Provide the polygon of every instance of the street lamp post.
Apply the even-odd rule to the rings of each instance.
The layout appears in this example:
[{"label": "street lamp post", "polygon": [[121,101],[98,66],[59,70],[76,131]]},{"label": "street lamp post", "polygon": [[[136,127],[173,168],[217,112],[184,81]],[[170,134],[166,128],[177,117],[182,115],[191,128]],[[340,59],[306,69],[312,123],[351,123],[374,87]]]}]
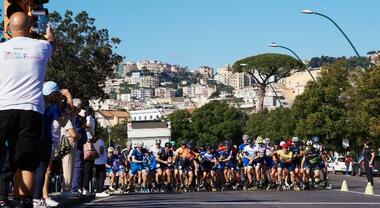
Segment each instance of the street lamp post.
[{"label": "street lamp post", "polygon": [[331,21],[338,29],[343,35],[349,43],[355,52],[358,58],[359,57],[360,57],[359,53],[358,52],[351,41],[348,37],[344,32],[338,25],[334,20],[327,16],[323,14],[316,12],[314,12],[314,11],[307,9],[300,11],[304,14],[313,14],[321,16]]},{"label": "street lamp post", "polygon": [[[287,47],[280,45],[275,42],[273,42],[268,46],[273,47],[282,48],[287,50],[291,52],[299,61],[303,63],[303,61],[301,59],[294,51]],[[303,64],[306,66],[306,69],[313,80],[315,83],[316,81],[314,77],[310,71],[309,68],[307,64]]]},{"label": "street lamp post", "polygon": [[111,144],[111,130],[112,132],[111,127],[109,127],[107,128],[108,136],[108,145],[110,148]]},{"label": "street lamp post", "polygon": [[189,99],[192,104],[195,108],[196,110],[197,108],[197,107],[191,98],[187,95],[183,93],[183,97],[185,97]]}]

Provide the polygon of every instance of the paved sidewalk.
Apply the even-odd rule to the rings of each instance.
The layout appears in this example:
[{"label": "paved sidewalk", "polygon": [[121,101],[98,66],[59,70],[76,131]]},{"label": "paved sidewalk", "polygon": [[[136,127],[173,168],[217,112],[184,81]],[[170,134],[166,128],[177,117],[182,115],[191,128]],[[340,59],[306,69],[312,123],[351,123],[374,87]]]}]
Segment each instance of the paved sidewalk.
[{"label": "paved sidewalk", "polygon": [[62,208],[70,208],[84,203],[89,202],[94,199],[95,199],[95,195],[93,193],[92,195],[80,196],[77,197],[73,196],[67,194],[67,195],[60,193],[51,193],[53,194],[49,194],[49,196],[60,203],[59,207]]}]

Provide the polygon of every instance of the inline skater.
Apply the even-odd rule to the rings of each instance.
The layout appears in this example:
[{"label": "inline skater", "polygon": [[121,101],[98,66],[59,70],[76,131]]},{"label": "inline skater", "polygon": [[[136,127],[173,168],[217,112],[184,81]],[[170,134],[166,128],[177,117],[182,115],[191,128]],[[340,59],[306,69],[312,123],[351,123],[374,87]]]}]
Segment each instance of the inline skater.
[{"label": "inline skater", "polygon": [[165,191],[171,192],[172,190],[171,181],[172,183],[171,177],[172,179],[172,173],[174,165],[173,162],[174,155],[172,150],[172,146],[170,142],[166,142],[168,143],[165,143],[165,148],[158,152],[158,158],[157,156],[158,166],[157,167],[163,171],[164,181],[163,179],[164,187]]},{"label": "inline skater", "polygon": [[254,142],[252,141],[248,141],[248,144],[244,147],[243,154],[243,163],[244,169],[246,173],[247,177],[247,182],[243,188],[244,190],[248,190],[252,189],[254,185],[253,180],[254,175],[253,172],[253,162],[255,155],[255,153],[253,149],[254,147]]},{"label": "inline skater", "polygon": [[[162,191],[164,189],[163,180],[163,170],[161,167],[161,163],[157,163],[155,167],[151,170],[156,170],[156,173],[154,174],[149,176],[155,176],[155,181],[157,185],[158,186],[154,188],[156,188],[160,191]],[[162,148],[161,145],[161,140],[157,139],[155,141],[155,145],[150,148],[150,151],[154,157],[158,160],[158,153],[160,152],[164,152],[163,146]]]},{"label": "inline skater", "polygon": [[263,168],[265,160],[265,157],[264,159],[266,149],[263,138],[261,136],[257,137],[255,144],[257,145],[253,148],[253,149],[255,157],[253,159],[253,163],[255,170],[256,178],[254,186],[262,188],[263,186]]},{"label": "inline skater", "polygon": [[190,188],[193,182],[193,171],[192,164],[195,157],[195,155],[188,147],[187,143],[182,143],[182,146],[176,150],[176,158],[179,159],[179,167],[178,165],[180,184],[180,189],[184,190],[185,192],[190,191]]},{"label": "inline skater", "polygon": [[137,147],[132,150],[131,153],[131,167],[130,176],[131,178],[129,182],[129,187],[126,189],[129,191],[133,191],[134,183],[137,178],[138,187],[140,187],[142,191],[147,189],[147,187],[142,186],[143,184],[143,173],[145,177],[147,174],[146,170],[143,163],[147,153],[146,149],[143,148],[143,142],[137,142]]},{"label": "inline skater", "polygon": [[282,146],[282,150],[278,150],[277,153],[279,158],[278,177],[278,181],[279,185],[277,189],[279,191],[283,190],[286,180],[286,176],[290,173],[291,181],[294,185],[294,168],[292,162],[293,158],[293,154],[289,149],[289,147],[287,143],[284,143]]},{"label": "inline skater", "polygon": [[311,188],[316,188],[319,186],[320,178],[320,157],[319,150],[315,148],[319,146],[313,145],[313,141],[307,141],[306,145],[307,145],[302,162],[302,166],[304,167],[305,171],[305,177],[309,182],[307,185]]},{"label": "inline skater", "polygon": [[217,162],[217,160],[216,156],[213,151],[213,149],[211,146],[207,146],[206,151],[201,151],[200,155],[202,158],[202,162],[200,166],[200,168],[202,172],[202,182],[200,186],[200,190],[211,190],[217,188],[215,187],[216,175],[215,171],[213,168]]},{"label": "inline skater", "polygon": [[300,145],[299,147],[300,141],[298,137],[293,137],[292,140],[292,145],[290,149],[291,152],[292,150],[293,156],[293,161],[294,173],[295,183],[293,188],[297,191],[300,191],[300,185],[302,177],[301,170],[301,164],[303,156],[303,152],[301,150]]}]

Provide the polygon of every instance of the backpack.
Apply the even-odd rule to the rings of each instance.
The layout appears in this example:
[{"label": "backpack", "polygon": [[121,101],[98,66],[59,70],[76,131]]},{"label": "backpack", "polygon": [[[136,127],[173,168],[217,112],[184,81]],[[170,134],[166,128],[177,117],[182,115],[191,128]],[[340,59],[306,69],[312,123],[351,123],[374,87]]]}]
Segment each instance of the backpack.
[{"label": "backpack", "polygon": [[84,144],[83,149],[84,156],[84,160],[94,160],[98,158],[99,156],[99,155],[94,146],[93,142],[89,141],[88,142]]},{"label": "backpack", "polygon": [[55,148],[54,158],[57,159],[61,159],[68,154],[69,154],[73,147],[72,146],[70,143],[69,139],[66,135],[62,135],[61,138],[60,142],[56,149]]}]

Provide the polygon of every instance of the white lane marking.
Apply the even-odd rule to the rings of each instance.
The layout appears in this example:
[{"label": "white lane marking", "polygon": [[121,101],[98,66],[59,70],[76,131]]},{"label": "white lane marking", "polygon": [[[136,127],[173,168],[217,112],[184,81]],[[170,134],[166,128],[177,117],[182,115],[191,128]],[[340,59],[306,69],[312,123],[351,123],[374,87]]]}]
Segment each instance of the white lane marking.
[{"label": "white lane marking", "polygon": [[[362,192],[352,191],[346,191],[346,192],[358,194],[368,196],[373,196],[380,197],[380,195],[378,194],[368,195]],[[342,192],[340,190],[336,189],[333,190],[335,191]]]}]

